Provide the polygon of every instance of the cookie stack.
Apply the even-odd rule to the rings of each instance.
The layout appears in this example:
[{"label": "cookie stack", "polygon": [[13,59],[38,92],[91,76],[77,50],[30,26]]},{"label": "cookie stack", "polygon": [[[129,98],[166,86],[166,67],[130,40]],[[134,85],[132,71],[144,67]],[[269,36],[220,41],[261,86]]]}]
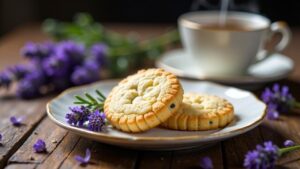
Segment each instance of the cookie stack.
[{"label": "cookie stack", "polygon": [[140,132],[145,131],[160,125],[166,128],[177,130],[189,130],[193,131],[214,129],[224,127],[233,120],[234,115],[233,107],[231,103],[224,99],[216,96],[194,93],[190,93],[184,94],[183,89],[177,77],[171,73],[167,72],[162,69],[148,69],[138,71],[136,74],[129,76],[123,80],[111,91],[104,104],[104,111],[107,118],[114,127],[125,132]]}]

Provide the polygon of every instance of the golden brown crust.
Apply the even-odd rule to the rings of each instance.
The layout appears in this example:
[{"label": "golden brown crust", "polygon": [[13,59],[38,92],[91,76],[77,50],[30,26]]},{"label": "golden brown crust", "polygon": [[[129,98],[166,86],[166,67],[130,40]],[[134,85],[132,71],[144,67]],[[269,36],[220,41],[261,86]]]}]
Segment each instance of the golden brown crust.
[{"label": "golden brown crust", "polygon": [[170,129],[179,130],[187,130],[191,131],[204,130],[208,130],[220,128],[225,126],[233,120],[234,116],[234,109],[231,103],[226,100],[216,96],[208,95],[202,95],[194,93],[189,93],[184,95],[183,103],[181,105],[178,111],[173,114],[169,119],[162,124],[162,126]]},{"label": "golden brown crust", "polygon": [[130,132],[139,132],[148,130],[160,124],[166,120],[178,109],[183,97],[183,90],[176,76],[161,69],[149,69],[138,71],[136,74],[129,76],[121,81],[116,87],[114,87],[108,96],[104,104],[104,111],[107,118],[114,127],[123,131]]}]

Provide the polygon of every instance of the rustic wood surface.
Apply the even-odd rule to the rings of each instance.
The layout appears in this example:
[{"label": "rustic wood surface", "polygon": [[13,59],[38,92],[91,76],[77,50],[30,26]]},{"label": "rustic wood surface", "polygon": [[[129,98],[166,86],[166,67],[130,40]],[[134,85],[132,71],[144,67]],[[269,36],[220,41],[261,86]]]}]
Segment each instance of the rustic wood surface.
[{"label": "rustic wood surface", "polygon": [[[254,148],[256,144],[261,143],[266,140],[271,140],[280,145],[284,140],[288,138],[300,144],[300,119],[299,112],[291,112],[285,115],[282,115],[278,121],[269,121],[265,120],[262,125],[247,133],[219,143],[205,149],[201,149],[174,151],[153,152],[149,151],[139,151],[121,148],[100,143],[72,134],[54,124],[46,117],[45,110],[45,104],[54,96],[49,96],[28,101],[24,101],[16,99],[13,94],[13,89],[6,91],[2,89],[0,92],[0,132],[4,135],[2,143],[0,147],[0,168],[16,169],[51,168],[61,168],[65,169],[76,168],[83,168],[74,159],[75,154],[84,155],[86,147],[92,149],[92,163],[85,168],[122,169],[172,169],[199,168],[199,162],[202,157],[206,156],[210,156],[213,160],[215,168],[220,169],[242,168],[244,156],[247,151]],[[0,38],[0,70],[9,65],[24,61],[19,54],[20,48],[28,41],[40,42],[49,39],[46,35],[42,33],[38,24],[31,24],[20,27],[4,36]],[[279,82],[290,86],[293,93],[297,99],[300,99],[300,53],[297,45],[300,44],[300,29],[293,28],[293,39],[290,46],[283,52],[293,58],[296,64],[294,72],[286,79]],[[135,31],[142,35],[140,39],[145,39],[160,34],[168,29],[169,25],[141,25],[119,24],[111,24],[107,26],[116,31],[123,33],[127,33],[131,31]],[[300,151],[291,154],[281,159],[278,163],[278,168],[300,168]],[[32,146],[38,138],[45,139],[48,152],[43,154],[37,154],[33,152]],[[18,116],[25,116],[25,125],[18,127],[13,127],[10,123],[9,119],[11,115]],[[255,91],[258,96],[261,90]]]}]

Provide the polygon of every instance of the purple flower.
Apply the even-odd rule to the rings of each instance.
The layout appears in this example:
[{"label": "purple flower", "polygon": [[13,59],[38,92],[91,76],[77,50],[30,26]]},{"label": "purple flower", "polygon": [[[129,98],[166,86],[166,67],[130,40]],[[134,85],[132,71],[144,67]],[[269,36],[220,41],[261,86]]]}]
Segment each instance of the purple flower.
[{"label": "purple flower", "polygon": [[284,146],[287,147],[295,146],[295,143],[291,140],[287,140],[284,142]]},{"label": "purple flower", "polygon": [[203,169],[213,169],[213,165],[212,160],[208,157],[203,157],[200,161],[200,167]]},{"label": "purple flower", "polygon": [[100,76],[98,69],[93,69],[97,66],[94,67],[80,66],[78,68],[77,66],[71,76],[71,82],[76,85],[80,85],[90,83],[99,80]]},{"label": "purple flower", "polygon": [[68,60],[70,65],[75,66],[81,64],[85,58],[85,49],[84,45],[77,43],[73,41],[63,41],[57,44],[56,52],[56,55],[60,55],[59,56]]},{"label": "purple flower", "polygon": [[14,116],[13,116],[9,118],[11,119],[10,120],[13,125],[18,127],[18,126],[22,125],[23,118],[21,117],[18,118]]},{"label": "purple flower", "polygon": [[13,78],[10,72],[6,71],[3,71],[0,75],[0,87],[3,87],[1,86],[8,88],[10,85],[13,79]]},{"label": "purple flower", "polygon": [[276,161],[279,157],[279,148],[270,141],[266,142],[265,141],[263,145],[257,145],[255,150],[249,151],[246,155],[244,161],[244,167],[248,169],[272,169],[275,167],[275,163]]},{"label": "purple flower", "polygon": [[88,120],[88,115],[90,114],[90,110],[87,107],[83,106],[77,106],[75,107],[71,107],[69,108],[71,112],[66,114],[65,119],[66,117],[67,121],[70,125],[75,125],[73,126],[79,125],[77,126],[82,127],[84,123],[84,122]]},{"label": "purple flower", "polygon": [[290,92],[289,94],[289,88],[286,86],[284,86],[280,87],[279,84],[274,84],[272,89],[268,88],[265,89],[261,97],[263,101],[267,104],[272,104],[277,105],[277,108],[278,112],[287,112],[292,106],[294,102],[294,98]]},{"label": "purple flower", "polygon": [[275,120],[279,118],[279,114],[277,109],[277,105],[272,103],[269,103],[268,105],[267,112],[267,116],[266,116],[268,120]]},{"label": "purple flower", "polygon": [[86,149],[86,152],[85,157],[84,157],[77,155],[75,156],[75,160],[79,162],[81,166],[82,165],[87,165],[89,163],[91,156],[91,151],[88,149]]},{"label": "purple flower", "polygon": [[16,92],[18,97],[28,99],[34,98],[41,95],[40,89],[47,81],[46,82],[46,77],[42,70],[38,69],[36,69],[26,75],[23,79],[19,81],[19,83],[17,87],[17,91]]},{"label": "purple flower", "polygon": [[38,153],[46,152],[47,150],[46,151],[46,146],[45,142],[41,139],[38,139],[34,145],[33,146],[35,152]]},{"label": "purple flower", "polygon": [[87,59],[84,63],[83,65],[84,67],[89,69],[90,70],[94,71],[99,72],[101,67],[98,63],[91,59]]},{"label": "purple flower", "polygon": [[18,65],[16,65],[8,68],[8,71],[12,73],[11,74],[16,78],[14,79],[22,79],[29,71],[29,70],[28,66],[20,64]]},{"label": "purple flower", "polygon": [[23,79],[30,81],[35,87],[39,87],[47,82],[47,79],[45,74],[43,70],[41,69],[36,68],[38,69],[33,69],[30,73],[26,74],[26,76],[22,79],[25,80]]},{"label": "purple flower", "polygon": [[102,131],[104,126],[105,126],[105,117],[104,113],[100,113],[99,110],[97,110],[95,111],[89,115],[88,120],[89,121],[88,125],[88,129],[92,131]]},{"label": "purple flower", "polygon": [[37,43],[29,42],[22,48],[21,52],[24,56],[30,59],[38,60],[42,60],[43,58],[47,57],[51,54],[53,53],[54,48],[54,44],[50,42],[41,43]]},{"label": "purple flower", "polygon": [[98,44],[94,44],[90,49],[91,56],[92,60],[97,61],[95,62],[101,66],[103,66],[104,65],[106,61],[106,57],[108,49],[106,45],[101,43],[96,43]]},{"label": "purple flower", "polygon": [[68,74],[70,69],[69,62],[68,58],[67,58],[62,55],[51,55],[51,56],[44,60],[42,64],[44,70],[48,76],[63,77],[65,77],[66,78]]},{"label": "purple flower", "polygon": [[24,79],[20,81],[19,82],[17,88],[17,89],[16,93],[19,98],[28,99],[34,98],[38,96],[40,96],[39,86],[34,85],[30,80]]}]

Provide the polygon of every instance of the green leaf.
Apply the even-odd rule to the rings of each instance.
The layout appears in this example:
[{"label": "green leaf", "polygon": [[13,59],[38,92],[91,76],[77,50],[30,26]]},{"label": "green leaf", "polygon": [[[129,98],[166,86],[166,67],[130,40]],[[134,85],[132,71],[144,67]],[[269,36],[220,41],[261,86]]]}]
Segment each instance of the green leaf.
[{"label": "green leaf", "polygon": [[98,110],[103,111],[103,106],[106,98],[105,97],[99,90],[94,91],[96,92],[97,96],[99,96],[99,98],[96,98],[91,95],[92,94],[86,93],[84,94],[85,98],[82,97],[77,95],[76,97],[75,95],[75,101],[73,102],[74,104],[83,105],[93,109],[93,110],[96,109],[100,109]]}]

